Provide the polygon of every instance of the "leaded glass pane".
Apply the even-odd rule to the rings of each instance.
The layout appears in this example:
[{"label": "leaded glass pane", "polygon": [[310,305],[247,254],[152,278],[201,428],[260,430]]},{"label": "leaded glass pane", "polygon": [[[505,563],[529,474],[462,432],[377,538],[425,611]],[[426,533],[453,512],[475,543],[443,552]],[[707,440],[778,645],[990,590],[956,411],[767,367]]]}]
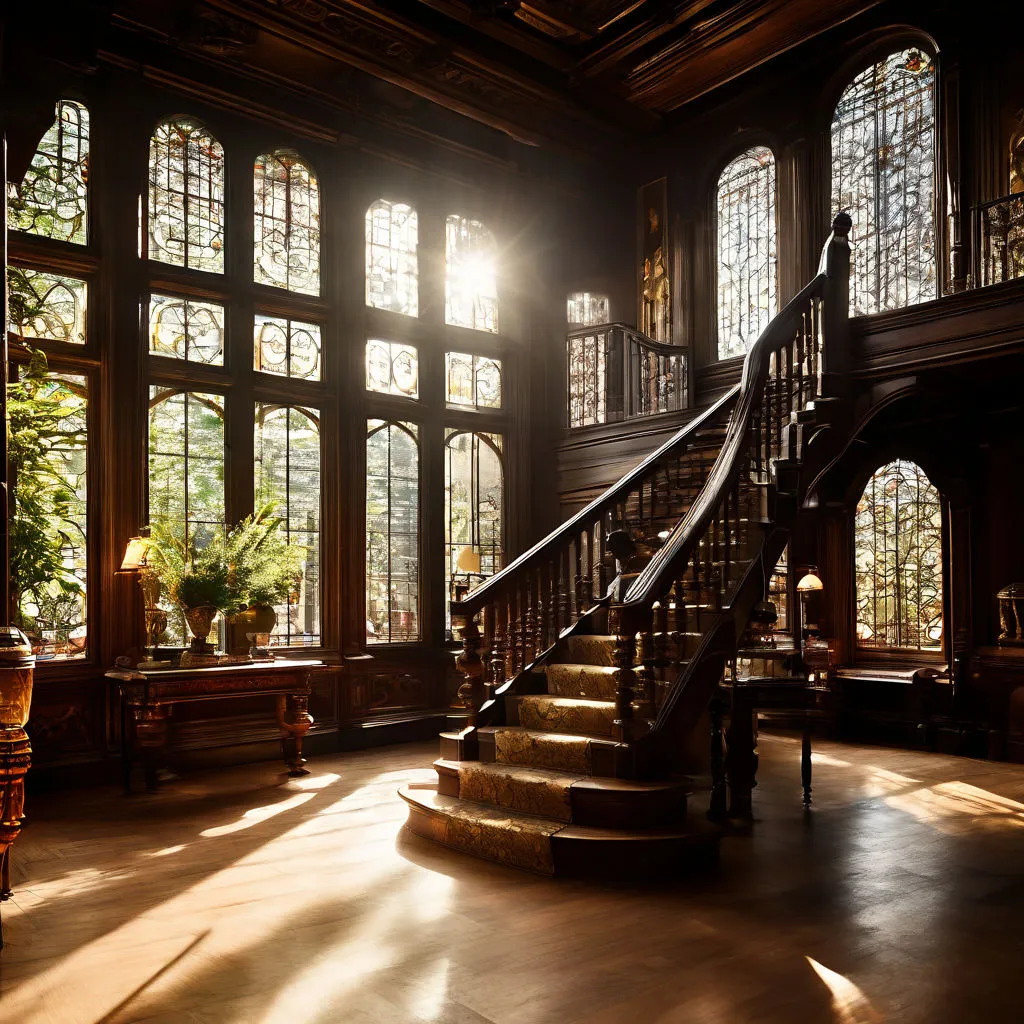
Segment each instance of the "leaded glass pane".
[{"label": "leaded glass pane", "polygon": [[855,517],[855,557],[858,643],[864,646],[940,650],[942,641],[942,520],[940,495],[919,466],[902,458],[880,468],[870,479],[857,506]]},{"label": "leaded glass pane", "polygon": [[224,306],[213,302],[154,294],[150,301],[149,324],[149,352],[155,355],[211,365],[224,365]]},{"label": "leaded glass pane", "polygon": [[273,646],[315,646],[321,643],[320,604],[321,439],[319,414],[313,410],[296,407],[257,404],[255,411],[255,496],[258,505],[274,501],[289,544],[300,545],[306,552],[299,584],[286,603],[276,607],[277,623],[270,641]]},{"label": "leaded glass pane", "polygon": [[914,47],[894,54],[864,70],[844,91],[835,110],[831,130],[832,156],[832,208],[849,212],[853,220],[850,295],[851,314],[858,315],[900,308],[937,297],[935,230],[935,67],[930,57]]},{"label": "leaded glass pane", "polygon": [[367,210],[365,219],[366,237],[366,305],[411,316],[418,316],[418,222],[416,210],[404,203],[393,203],[382,199],[377,201]]},{"label": "leaded glass pane", "polygon": [[174,118],[158,125],[150,141],[149,180],[148,257],[153,260],[187,268],[217,273],[224,273],[224,152],[221,145],[202,124],[189,118]]},{"label": "leaded glass pane", "polygon": [[446,222],[446,324],[497,333],[498,329],[497,270],[497,249],[493,235],[481,222],[450,214]]},{"label": "leaded glass pane", "polygon": [[60,100],[57,104],[55,121],[43,136],[23,180],[8,185],[9,228],[49,238],[80,244],[87,243],[88,214],[89,115],[87,107],[74,101]]},{"label": "leaded glass pane", "polygon": [[446,401],[451,404],[479,408],[496,409],[501,407],[502,401],[501,361],[487,357],[455,352],[446,352]]},{"label": "leaded glass pane", "polygon": [[321,380],[321,356],[322,350],[321,329],[319,325],[282,318],[256,315],[254,327],[254,368],[259,371],[284,376],[313,380]]},{"label": "leaded glass pane", "polygon": [[418,355],[415,347],[399,343],[377,340],[371,340],[366,343],[366,389],[375,392],[398,395],[411,398],[418,398]]},{"label": "leaded glass pane", "polygon": [[366,511],[366,628],[368,643],[409,642],[421,639],[419,620],[419,454],[416,425],[405,422],[389,422],[371,419],[368,423],[367,444]]},{"label": "leaded glass pane", "polygon": [[607,332],[602,332],[572,337],[568,343],[568,412],[569,426],[573,428],[607,422],[607,371],[609,338]]},{"label": "leaded glass pane", "polygon": [[65,275],[58,275],[9,266],[8,273],[10,330],[21,338],[47,340],[76,344],[86,344],[87,283],[83,280]]},{"label": "leaded glass pane", "polygon": [[9,575],[17,624],[28,633],[41,659],[66,659],[84,657],[87,651],[86,604],[87,568],[87,380],[81,376],[49,373],[37,356],[29,367],[22,367],[8,385],[9,457],[12,472]]},{"label": "leaded glass pane", "polygon": [[585,327],[609,323],[610,318],[609,310],[610,306],[608,297],[587,292],[577,292],[569,295],[567,299],[567,320],[570,325]]},{"label": "leaded glass pane", "polygon": [[504,509],[502,439],[496,434],[447,430],[445,449],[445,592],[450,600],[455,586],[471,589],[501,568],[503,555],[503,513]]},{"label": "leaded glass pane", "polygon": [[310,167],[293,152],[280,150],[257,157],[254,167],[254,279],[258,283],[280,287],[301,294],[320,295],[320,200],[318,179]]},{"label": "leaded glass pane", "polygon": [[732,161],[723,171],[718,181],[717,198],[718,354],[723,359],[745,354],[776,313],[777,259],[775,209],[776,188],[774,155],[767,147],[753,147]]}]

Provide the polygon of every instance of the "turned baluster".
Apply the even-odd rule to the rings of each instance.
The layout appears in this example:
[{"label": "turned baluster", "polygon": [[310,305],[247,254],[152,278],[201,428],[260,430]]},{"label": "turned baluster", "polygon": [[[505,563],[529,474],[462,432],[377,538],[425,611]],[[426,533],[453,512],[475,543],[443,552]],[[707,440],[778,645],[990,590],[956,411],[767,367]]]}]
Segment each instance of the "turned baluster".
[{"label": "turned baluster", "polygon": [[687,616],[685,586],[685,580],[680,576],[675,579],[673,586],[672,608],[674,609],[672,640],[672,658],[675,663],[679,664],[687,660],[686,646],[687,642]]},{"label": "turned baluster", "polygon": [[592,583],[593,575],[593,533],[589,528],[586,533],[581,535],[581,543],[584,549],[583,560],[583,574],[581,583],[582,601],[581,612],[591,608],[593,603]]},{"label": "turned baluster", "polygon": [[573,569],[573,617],[578,618],[583,610],[582,585],[582,560],[581,535],[574,538],[572,545]]},{"label": "turned baluster", "polygon": [[653,664],[654,674],[652,693],[652,697],[654,701],[654,712],[661,706],[669,659],[668,651],[669,645],[669,608],[670,602],[668,598],[654,604]]},{"label": "turned baluster", "polygon": [[535,605],[535,634],[534,643],[537,657],[547,649],[548,622],[546,616],[548,608],[547,593],[547,566],[543,563],[538,566],[536,591],[537,595]]},{"label": "turned baluster", "polygon": [[524,664],[524,669],[534,658],[535,625],[534,620],[534,582],[533,575],[527,571],[525,575],[525,582],[521,597],[523,604],[523,616],[521,636]]},{"label": "turned baluster", "polygon": [[453,627],[461,620],[462,649],[456,660],[456,667],[464,679],[458,690],[458,698],[461,704],[468,712],[468,723],[470,727],[476,727],[478,723],[478,713],[486,698],[485,667],[480,655],[481,645],[480,631],[472,615],[453,617]]},{"label": "turned baluster", "polygon": [[637,682],[634,667],[636,652],[636,636],[620,628],[617,634],[613,658],[616,669],[615,677],[616,681],[616,716],[614,723],[617,739],[621,742],[631,742],[633,735],[633,701]]},{"label": "turned baluster", "polygon": [[506,676],[507,638],[508,605],[506,599],[499,597],[494,609],[494,637],[491,660],[491,684],[496,690],[504,683]]},{"label": "turned baluster", "polygon": [[522,645],[522,599],[520,589],[517,585],[510,596],[510,624],[508,632],[511,646],[511,669],[513,677],[518,675],[524,667]]},{"label": "turned baluster", "polygon": [[641,667],[636,673],[637,677],[637,714],[642,718],[649,718],[653,716],[655,705],[655,688],[654,643],[651,629],[643,629],[638,636],[638,657]]},{"label": "turned baluster", "polygon": [[569,551],[564,549],[559,553],[558,560],[557,595],[557,628],[559,633],[569,626],[570,607],[569,578]]},{"label": "turned baluster", "polygon": [[480,657],[483,666],[484,696],[485,701],[493,695],[491,686],[493,678],[492,663],[492,657],[495,647],[495,604],[488,604],[483,607],[480,617],[482,622]]},{"label": "turned baluster", "polygon": [[558,623],[557,595],[558,589],[558,563],[555,559],[547,562],[546,581],[546,597],[547,601],[546,614],[546,641],[545,648],[551,647],[557,642],[560,630]]}]

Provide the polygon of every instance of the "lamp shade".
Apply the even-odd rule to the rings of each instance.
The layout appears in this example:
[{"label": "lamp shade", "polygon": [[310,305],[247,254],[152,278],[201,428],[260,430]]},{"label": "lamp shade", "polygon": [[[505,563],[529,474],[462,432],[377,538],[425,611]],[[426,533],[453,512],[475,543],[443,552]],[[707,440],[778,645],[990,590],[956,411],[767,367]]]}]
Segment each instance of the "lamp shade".
[{"label": "lamp shade", "polygon": [[121,566],[119,571],[131,571],[138,570],[146,564],[146,558],[150,545],[150,539],[143,537],[134,537],[129,540]]},{"label": "lamp shade", "polygon": [[814,571],[810,571],[803,576],[797,584],[797,591],[803,593],[823,590],[823,584],[821,580]]},{"label": "lamp shade", "polygon": [[481,567],[481,558],[480,553],[469,546],[463,546],[460,551],[457,558],[457,567],[460,571],[468,573],[480,573]]}]

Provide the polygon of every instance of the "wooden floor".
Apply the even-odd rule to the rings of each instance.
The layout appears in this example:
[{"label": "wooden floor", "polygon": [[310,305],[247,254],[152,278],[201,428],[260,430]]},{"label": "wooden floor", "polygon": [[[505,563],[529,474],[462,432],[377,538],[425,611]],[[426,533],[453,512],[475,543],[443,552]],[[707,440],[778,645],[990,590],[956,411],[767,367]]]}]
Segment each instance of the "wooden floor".
[{"label": "wooden floor", "polygon": [[1024,1020],[1020,993],[1024,947],[1024,801],[1024,768],[909,752],[820,743],[815,755],[815,810],[805,819],[800,807],[798,742],[777,734],[762,737],[762,785],[754,795],[759,821],[750,835],[727,838],[717,870],[670,889],[563,882],[525,875],[442,850],[401,831],[406,809],[394,792],[402,781],[432,779],[433,742],[320,759],[309,779],[288,782],[271,763],[188,777],[154,795],[125,798],[111,788],[36,799],[28,805],[31,821],[15,848],[15,900],[2,905],[7,945],[0,957],[0,1022],[118,1024],[131,1021],[299,1024],[306,1022],[589,1022],[728,1024],[732,1022],[1004,1022]]}]

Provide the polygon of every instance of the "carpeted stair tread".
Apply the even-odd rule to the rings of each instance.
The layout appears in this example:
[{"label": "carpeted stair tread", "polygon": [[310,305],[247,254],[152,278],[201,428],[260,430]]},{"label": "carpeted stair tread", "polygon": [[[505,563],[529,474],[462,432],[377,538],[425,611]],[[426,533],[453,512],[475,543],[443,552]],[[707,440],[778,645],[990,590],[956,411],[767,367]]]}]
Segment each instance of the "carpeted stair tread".
[{"label": "carpeted stair tread", "polygon": [[584,634],[578,634],[568,637],[568,655],[575,662],[593,666],[613,666],[616,637],[612,635]]},{"label": "carpeted stair tread", "polygon": [[591,774],[591,748],[594,743],[611,742],[588,736],[561,734],[553,732],[537,731],[512,726],[493,728],[496,762],[523,765],[587,774]]},{"label": "carpeted stair tread", "polygon": [[615,668],[609,665],[578,663],[549,664],[545,670],[549,694],[556,696],[602,700],[614,700],[616,687]]},{"label": "carpeted stair tread", "polygon": [[512,867],[550,875],[555,871],[550,841],[550,836],[564,826],[564,822],[548,818],[444,795],[433,786],[407,785],[398,790],[400,795],[410,807],[409,827],[417,834],[455,849]]},{"label": "carpeted stair tread", "polygon": [[546,695],[523,695],[518,702],[519,724],[526,729],[559,733],[610,738],[614,735],[615,701]]},{"label": "carpeted stair tread", "polygon": [[433,764],[439,774],[457,774],[460,799],[499,806],[522,812],[540,815],[566,822],[571,820],[572,814],[570,789],[576,784],[590,780],[582,774],[535,767],[491,762],[469,761],[455,761],[440,759]]}]

